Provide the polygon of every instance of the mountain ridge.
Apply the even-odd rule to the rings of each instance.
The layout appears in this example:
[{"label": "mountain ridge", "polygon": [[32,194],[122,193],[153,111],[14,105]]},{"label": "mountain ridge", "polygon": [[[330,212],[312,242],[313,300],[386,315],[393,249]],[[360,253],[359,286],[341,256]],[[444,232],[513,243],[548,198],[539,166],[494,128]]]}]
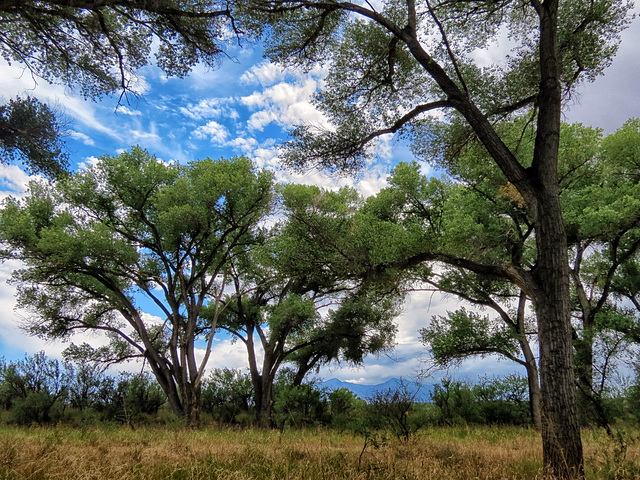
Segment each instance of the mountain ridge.
[{"label": "mountain ridge", "polygon": [[414,396],[414,401],[418,403],[425,403],[431,401],[431,394],[433,390],[433,385],[429,384],[421,384],[417,382],[405,379],[392,378],[382,383],[373,385],[365,384],[359,384],[343,381],[336,378],[334,378],[318,383],[318,386],[327,390],[331,391],[342,388],[346,388],[360,398],[366,401],[370,401],[378,393],[383,393],[390,390],[393,391],[400,390],[403,384],[409,393]]}]

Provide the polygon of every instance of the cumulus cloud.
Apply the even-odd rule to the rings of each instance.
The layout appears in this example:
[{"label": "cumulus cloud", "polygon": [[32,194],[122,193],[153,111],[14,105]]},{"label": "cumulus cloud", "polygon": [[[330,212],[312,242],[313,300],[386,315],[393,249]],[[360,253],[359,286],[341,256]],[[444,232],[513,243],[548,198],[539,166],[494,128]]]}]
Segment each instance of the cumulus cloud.
[{"label": "cumulus cloud", "polygon": [[30,176],[19,167],[15,165],[10,165],[0,164],[0,198],[5,198],[10,195],[15,196],[22,196],[26,193],[29,181],[40,177]]},{"label": "cumulus cloud", "polygon": [[185,106],[180,106],[178,109],[181,114],[188,118],[195,120],[201,120],[209,118],[218,118],[223,117],[233,119],[239,118],[238,112],[229,106],[234,100],[230,98],[207,98],[195,103],[190,103]]},{"label": "cumulus cloud", "polygon": [[248,137],[250,138],[239,137],[227,142],[227,146],[229,146],[237,150],[238,150],[244,154],[248,154],[254,151],[254,149],[259,145],[258,141],[254,138]]},{"label": "cumulus cloud", "polygon": [[310,102],[311,97],[318,88],[318,80],[312,77],[308,77],[291,83],[282,82],[274,85],[262,91],[257,91],[240,99],[241,103],[253,110],[259,110],[251,115],[247,123],[250,130],[262,131],[269,123],[275,123],[280,126],[288,128],[298,124],[311,123],[318,125],[327,125],[326,119]]},{"label": "cumulus cloud", "polygon": [[[362,172],[359,176],[355,177],[349,176],[338,176],[314,169],[311,169],[303,173],[284,170],[280,168],[276,168],[276,181],[283,183],[293,183],[300,184],[315,185],[328,190],[336,190],[346,187],[353,187],[364,197],[368,197],[376,194],[383,188],[387,186],[387,182],[388,170],[383,167],[374,167]],[[262,151],[260,158],[265,164],[279,166],[279,161],[277,155],[277,151],[275,148]],[[269,160],[265,162],[265,158]]]},{"label": "cumulus cloud", "polygon": [[99,161],[98,157],[92,156],[88,156],[90,157],[86,157],[84,161],[83,161],[78,164],[78,168],[81,170],[86,170],[90,167],[95,166]]},{"label": "cumulus cloud", "polygon": [[252,67],[239,77],[240,82],[246,84],[260,84],[264,86],[272,85],[285,79],[285,70],[279,65],[265,61]]},{"label": "cumulus cloud", "polygon": [[[222,368],[245,369],[248,367],[247,352],[245,346],[240,342],[235,342],[228,338],[214,338],[212,351],[207,369],[210,370],[214,368]],[[261,364],[262,358],[261,352],[258,352],[258,364]],[[204,355],[204,350],[201,350],[201,355]]]},{"label": "cumulus cloud", "polygon": [[212,120],[201,126],[192,132],[192,137],[198,139],[209,139],[212,144],[223,145],[229,136],[229,132],[226,127]]}]

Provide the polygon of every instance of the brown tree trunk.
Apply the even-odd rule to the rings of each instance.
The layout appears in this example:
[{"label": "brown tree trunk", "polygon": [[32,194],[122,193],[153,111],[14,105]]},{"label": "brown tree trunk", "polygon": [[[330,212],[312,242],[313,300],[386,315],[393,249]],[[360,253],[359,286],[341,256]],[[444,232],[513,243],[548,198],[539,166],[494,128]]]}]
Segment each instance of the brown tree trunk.
[{"label": "brown tree trunk", "polygon": [[528,176],[535,187],[535,227],[537,251],[538,256],[534,273],[535,288],[534,305],[538,322],[540,353],[540,369],[543,415],[542,422],[543,462],[548,474],[563,479],[584,478],[584,464],[581,437],[576,402],[570,302],[570,276],[567,242],[559,196],[557,171],[560,133],[562,91],[557,44],[557,26],[558,0],[550,0],[536,4],[540,20],[540,89],[538,98],[539,110],[534,156]]},{"label": "brown tree trunk", "polygon": [[542,422],[543,458],[547,473],[563,479],[584,478],[582,445],[575,396],[575,379],[573,355],[572,334],[570,319],[570,302],[567,248],[559,202],[550,194],[540,210],[546,214],[539,216],[536,227],[536,238],[538,249],[538,258],[535,274],[538,287],[534,302],[538,323],[540,351],[540,371],[543,415]]},{"label": "brown tree trunk", "polygon": [[271,428],[272,397],[273,385],[273,379],[269,378],[269,376],[263,374],[261,377],[261,381],[260,396],[256,395],[256,401],[257,417],[258,423],[261,428]]}]

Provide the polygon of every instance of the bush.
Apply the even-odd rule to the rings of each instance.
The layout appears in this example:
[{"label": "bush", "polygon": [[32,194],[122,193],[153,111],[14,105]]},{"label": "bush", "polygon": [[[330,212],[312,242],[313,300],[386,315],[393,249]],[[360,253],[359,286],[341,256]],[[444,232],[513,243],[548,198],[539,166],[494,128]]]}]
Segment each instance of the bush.
[{"label": "bush", "polygon": [[239,423],[246,424],[245,414],[249,414],[254,405],[254,390],[250,378],[239,370],[227,368],[223,369],[214,369],[210,376],[204,383],[201,396],[201,407],[202,411],[209,414],[217,421],[227,423]]},{"label": "bush", "polygon": [[55,360],[47,359],[43,351],[30,356],[25,356],[24,360],[9,363],[1,362],[0,367],[0,375],[2,402],[5,407],[11,407],[11,419],[18,424],[26,425],[34,423],[41,424],[54,422],[60,419],[64,411],[64,404],[67,394],[67,387],[69,379],[69,372],[65,365]]},{"label": "bush", "polygon": [[441,383],[434,385],[434,389],[432,395],[432,400],[440,411],[440,423],[448,425],[454,425],[466,423],[482,423],[483,419],[479,408],[475,401],[475,397],[471,387],[468,383],[449,379],[443,379]]},{"label": "bush", "polygon": [[326,395],[322,392],[316,389],[313,383],[294,385],[294,373],[288,369],[283,369],[279,373],[274,385],[272,414],[271,418],[274,425],[282,431],[286,426],[301,427],[312,425],[318,423],[329,423],[328,406]]},{"label": "bush", "polygon": [[333,391],[328,395],[329,407],[329,413],[331,420],[331,425],[341,431],[348,430],[356,430],[359,422],[361,421],[361,413],[359,412],[366,403],[349,390],[345,388],[341,388]]},{"label": "bush", "polygon": [[133,422],[147,422],[149,418],[156,415],[159,409],[167,400],[165,394],[155,380],[149,374],[139,374],[121,373],[118,379],[109,378],[102,382],[98,396],[100,400],[97,409],[101,412],[103,420],[114,421],[129,424]]},{"label": "bush", "polygon": [[443,379],[441,383],[434,386],[432,397],[434,404],[439,408],[440,414],[439,423],[447,425],[468,424],[492,424],[525,425],[530,423],[530,411],[528,399],[528,388],[526,378],[516,375],[510,375],[505,377],[491,378],[483,377],[478,384],[472,385],[466,382]]}]

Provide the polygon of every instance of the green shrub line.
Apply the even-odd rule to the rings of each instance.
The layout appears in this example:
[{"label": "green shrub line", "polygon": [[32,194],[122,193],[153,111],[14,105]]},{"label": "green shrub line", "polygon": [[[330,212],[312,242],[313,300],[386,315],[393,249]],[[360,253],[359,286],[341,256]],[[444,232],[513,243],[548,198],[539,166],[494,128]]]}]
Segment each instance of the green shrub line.
[{"label": "green shrub line", "polygon": [[[362,435],[375,444],[388,435],[406,441],[419,430],[434,426],[493,425],[532,427],[525,377],[514,375],[493,378],[481,377],[476,384],[445,378],[434,385],[430,403],[417,403],[404,381],[396,390],[378,391],[371,398],[361,399],[346,388],[329,391],[312,382],[294,385],[290,372],[283,368],[274,385],[270,427],[280,431],[317,426],[331,427],[339,431]],[[0,423],[28,426],[65,425],[84,428],[93,425],[109,423],[126,425],[132,428],[155,425],[163,426],[182,425],[183,420],[171,412],[163,392],[152,376],[147,373],[110,375],[96,365],[76,364],[50,359],[41,352],[14,362],[0,362]],[[215,369],[205,381],[201,395],[201,423],[223,425],[245,428],[255,426],[258,421],[252,384],[247,374],[239,370]],[[601,409],[611,426],[620,421],[636,425],[640,419],[638,404],[639,384],[629,386],[626,394],[599,399]],[[593,420],[591,404],[584,404],[583,426],[602,425],[601,416]]]}]

